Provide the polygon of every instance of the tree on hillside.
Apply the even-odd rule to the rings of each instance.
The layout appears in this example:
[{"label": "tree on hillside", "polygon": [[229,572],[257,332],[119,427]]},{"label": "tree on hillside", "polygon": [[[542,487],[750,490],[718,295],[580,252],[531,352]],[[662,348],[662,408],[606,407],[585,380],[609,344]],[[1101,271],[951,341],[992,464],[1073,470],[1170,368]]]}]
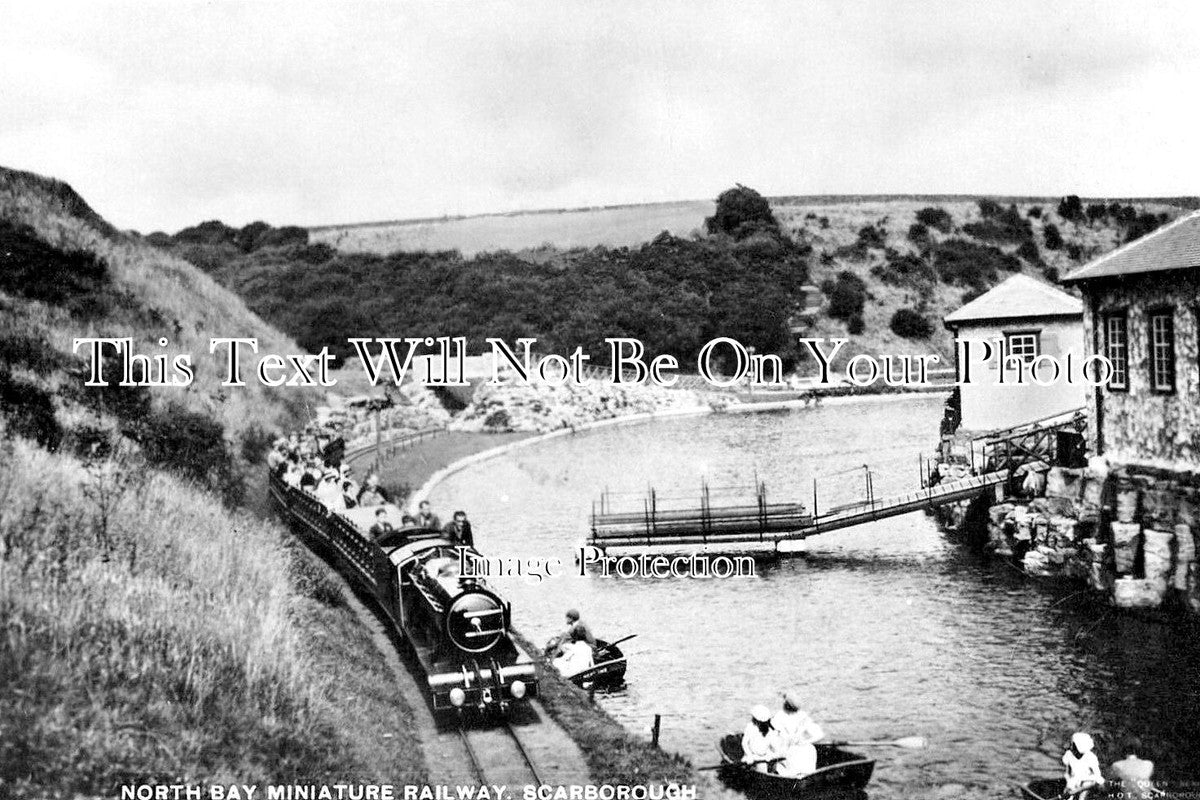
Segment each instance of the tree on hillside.
[{"label": "tree on hillside", "polygon": [[769,202],[756,191],[740,184],[721,193],[716,200],[716,213],[705,220],[706,231],[711,234],[724,233],[736,239],[741,239],[758,232],[779,232],[779,225],[770,208]]},{"label": "tree on hillside", "polygon": [[1063,198],[1057,208],[1057,212],[1058,216],[1065,220],[1079,222],[1084,220],[1084,211],[1082,203],[1079,197],[1075,195],[1071,195]]},{"label": "tree on hillside", "polygon": [[916,214],[917,221],[930,228],[934,228],[944,233],[949,233],[952,227],[952,217],[946,210],[940,207],[927,207],[919,210]]}]

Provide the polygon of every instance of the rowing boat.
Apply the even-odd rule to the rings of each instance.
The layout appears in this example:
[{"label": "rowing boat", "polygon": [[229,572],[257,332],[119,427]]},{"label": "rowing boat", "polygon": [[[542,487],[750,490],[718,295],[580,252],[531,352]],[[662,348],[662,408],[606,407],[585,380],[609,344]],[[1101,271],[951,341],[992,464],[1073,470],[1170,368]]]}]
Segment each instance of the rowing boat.
[{"label": "rowing boat", "polygon": [[810,798],[849,794],[859,792],[869,783],[876,761],[842,749],[835,745],[817,743],[817,770],[807,775],[796,777],[783,776],[761,771],[742,763],[743,752],[740,733],[723,736],[718,745],[723,765],[721,775],[726,782],[756,798]]},{"label": "rowing boat", "polygon": [[[1062,778],[1034,779],[1021,786],[1021,796],[1027,800],[1056,800],[1062,798],[1066,783]],[[1119,781],[1109,781],[1102,786],[1088,790],[1085,800],[1104,800],[1109,799],[1134,800],[1144,795],[1136,790],[1125,791]],[[1161,800],[1168,800],[1182,795],[1150,787],[1144,794]]]},{"label": "rowing boat", "polygon": [[593,666],[569,677],[571,681],[582,688],[610,689],[618,687],[623,684],[627,666],[626,658],[620,648],[603,640],[596,639],[595,660]]}]

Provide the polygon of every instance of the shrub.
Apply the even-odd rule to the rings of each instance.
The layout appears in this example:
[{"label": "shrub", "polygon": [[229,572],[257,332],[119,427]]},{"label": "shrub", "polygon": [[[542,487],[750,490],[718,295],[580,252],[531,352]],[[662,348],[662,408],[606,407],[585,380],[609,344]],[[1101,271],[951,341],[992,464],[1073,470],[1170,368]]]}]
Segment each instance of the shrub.
[{"label": "shrub", "polygon": [[1138,215],[1129,227],[1126,235],[1125,242],[1131,242],[1155,230],[1166,222],[1168,218],[1167,214],[1156,215],[1148,212]]},{"label": "shrub", "polygon": [[8,368],[15,367],[25,367],[39,375],[45,376],[57,370],[64,368],[71,362],[66,356],[53,348],[46,340],[38,336],[19,333],[12,333],[0,339],[0,366]]},{"label": "shrub", "polygon": [[861,314],[857,314],[852,316],[847,323],[847,330],[850,335],[859,335],[863,333],[865,329],[865,324]]},{"label": "shrub", "polygon": [[1066,246],[1066,253],[1070,259],[1078,261],[1081,260],[1083,255],[1082,246],[1077,243],[1068,243]]},{"label": "shrub", "polygon": [[874,266],[871,270],[872,275],[887,284],[896,286],[917,287],[925,287],[937,280],[937,274],[928,262],[919,256],[908,253],[903,254],[891,252],[884,264]]},{"label": "shrub", "polygon": [[205,415],[189,411],[181,406],[171,405],[164,409],[150,412],[139,422],[127,426],[126,431],[139,442],[146,460],[152,465],[161,467],[220,492],[229,503],[240,499],[238,484],[224,439],[224,429],[221,423]]},{"label": "shrub", "polygon": [[23,436],[50,450],[58,449],[63,437],[63,431],[56,418],[53,399],[49,393],[33,383],[14,377],[6,370],[0,370],[0,411],[6,422],[5,434]]},{"label": "shrub", "polygon": [[1108,206],[1102,202],[1097,204],[1089,204],[1086,208],[1086,216],[1090,224],[1105,219],[1108,215]]},{"label": "shrub", "polygon": [[886,235],[884,231],[874,225],[868,225],[861,228],[858,233],[857,246],[864,249],[883,249],[886,245]]},{"label": "shrub", "polygon": [[925,247],[930,241],[930,235],[929,228],[921,222],[911,224],[907,234],[908,239],[919,246]]},{"label": "shrub", "polygon": [[1043,270],[1043,274],[1048,281],[1052,283],[1059,283],[1060,273],[1058,267],[1045,267]]},{"label": "shrub", "polygon": [[778,231],[778,223],[771,211],[768,201],[753,189],[737,184],[736,186],[721,193],[716,200],[716,210],[713,216],[706,218],[705,223],[706,230],[711,234],[723,233],[732,236],[736,239],[764,229]]},{"label": "shrub", "polygon": [[961,239],[950,239],[941,243],[934,249],[936,271],[943,281],[950,284],[982,290],[987,288],[998,280],[1000,271],[1019,271],[1021,265],[1016,257],[1004,253],[997,248]]},{"label": "shrub", "polygon": [[933,326],[926,317],[914,309],[905,307],[897,310],[893,315],[890,321],[890,328],[896,335],[910,339],[925,339],[933,334]]},{"label": "shrub", "polygon": [[1026,239],[1016,251],[1016,255],[1032,265],[1040,265],[1042,261],[1038,248],[1034,241]]},{"label": "shrub", "polygon": [[98,317],[96,297],[108,288],[109,278],[107,264],[91,253],[80,251],[63,251],[42,241],[31,227],[0,220],[0,290],[10,294],[66,308],[70,313],[89,318]]},{"label": "shrub", "polygon": [[977,203],[981,215],[984,219],[988,219],[997,216],[1003,211],[1003,207],[994,200],[987,198],[981,198]]},{"label": "shrub", "polygon": [[993,203],[995,209],[984,220],[964,225],[963,231],[977,238],[988,241],[1015,244],[1030,240],[1032,236],[1032,229],[1028,219],[1022,218],[1014,204],[1005,209]]},{"label": "shrub", "polygon": [[916,214],[917,221],[927,226],[927,227],[936,229],[944,233],[949,233],[952,227],[952,217],[947,211],[939,207],[927,207],[919,210]]},{"label": "shrub", "polygon": [[1045,247],[1049,250],[1057,251],[1062,249],[1064,245],[1064,241],[1058,228],[1054,223],[1047,222],[1044,227],[1044,241]]},{"label": "shrub", "polygon": [[856,316],[860,317],[865,303],[866,295],[866,286],[863,280],[853,272],[846,270],[839,273],[836,280],[828,280],[822,285],[822,289],[829,299],[828,310],[829,315],[838,319],[849,321]]},{"label": "shrub", "polygon": [[1079,197],[1075,195],[1071,195],[1063,198],[1060,202],[1057,208],[1057,212],[1058,216],[1065,220],[1079,222],[1084,220],[1084,213],[1082,203]]},{"label": "shrub", "polygon": [[1027,218],[1041,218],[1042,216],[1043,210],[1041,206],[1031,206],[1027,212]]}]

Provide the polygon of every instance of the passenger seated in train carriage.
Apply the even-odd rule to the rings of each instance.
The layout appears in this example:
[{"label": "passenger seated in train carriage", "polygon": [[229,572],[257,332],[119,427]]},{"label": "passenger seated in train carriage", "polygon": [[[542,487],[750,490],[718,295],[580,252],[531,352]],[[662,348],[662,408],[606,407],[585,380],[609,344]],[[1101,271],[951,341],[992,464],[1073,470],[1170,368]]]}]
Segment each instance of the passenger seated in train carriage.
[{"label": "passenger seated in train carriage", "polygon": [[582,633],[577,629],[572,631],[570,641],[561,645],[562,655],[553,659],[552,664],[557,671],[562,675],[569,678],[594,666],[594,659],[592,646],[584,639]]},{"label": "passenger seated in train carriage", "polygon": [[401,518],[401,527],[403,528],[420,527],[417,519],[407,513],[404,513]]},{"label": "passenger seated in train carriage", "polygon": [[287,454],[285,450],[286,443],[286,439],[281,437],[274,440],[271,448],[267,453],[266,458],[269,470],[274,473],[279,474],[281,468],[287,460]]},{"label": "passenger seated in train carriage", "polygon": [[449,539],[452,544],[470,547],[474,547],[472,528],[465,511],[460,510],[454,512],[452,521],[443,528],[443,534]]},{"label": "passenger seated in train carriage", "polygon": [[396,530],[387,519],[387,508],[379,507],[375,513],[375,521],[369,531],[373,538],[378,539],[386,534]]},{"label": "passenger seated in train carriage", "polygon": [[371,506],[376,506],[391,502],[390,496],[379,484],[379,476],[375,473],[370,473],[367,478],[364,484],[358,493],[356,499],[358,506],[362,507]]},{"label": "passenger seated in train carriage", "polygon": [[315,489],[316,498],[332,512],[344,512],[346,508],[344,501],[344,496],[339,481],[339,476],[336,470],[328,469]]},{"label": "passenger seated in train carriage", "polygon": [[418,514],[416,520],[417,524],[428,529],[439,530],[443,527],[439,517],[432,511],[430,502],[427,500],[423,500],[419,503],[418,510]]},{"label": "passenger seated in train carriage", "polygon": [[283,469],[281,476],[285,483],[294,487],[300,487],[305,471],[300,462],[299,455],[294,453],[288,456],[288,460],[284,462]]},{"label": "passenger seated in train carriage", "polygon": [[353,508],[357,506],[357,498],[360,490],[357,484],[350,475],[349,469],[346,465],[342,465],[340,472],[339,480],[342,490],[344,503],[347,508]]}]

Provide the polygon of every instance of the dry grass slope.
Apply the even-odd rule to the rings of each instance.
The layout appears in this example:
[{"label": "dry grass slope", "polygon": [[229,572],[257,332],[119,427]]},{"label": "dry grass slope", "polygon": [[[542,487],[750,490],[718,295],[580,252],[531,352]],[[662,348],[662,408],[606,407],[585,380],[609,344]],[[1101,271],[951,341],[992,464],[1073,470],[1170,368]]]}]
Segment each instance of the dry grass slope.
[{"label": "dry grass slope", "polygon": [[[234,453],[247,433],[291,426],[312,396],[255,388],[222,390],[215,364],[206,356],[209,336],[257,336],[265,348],[294,353],[296,345],[264,323],[194,266],[119,235],[63,183],[0,168],[0,220],[31,226],[40,239],[66,250],[83,250],[103,258],[120,302],[81,314],[62,303],[0,293],[0,339],[10,376],[52,396],[51,415],[68,431],[87,425],[112,431],[113,454],[82,460],[63,451],[50,453],[0,427],[0,797],[118,796],[121,784],[196,782],[421,782],[427,776],[404,702],[390,690],[393,677],[330,583],[323,565],[314,566],[283,527],[223,506],[220,497],[147,466],[140,448],[115,434],[119,424],[111,412],[84,401],[70,340],[84,335],[131,336],[147,351],[161,335],[172,339],[172,352],[191,351],[201,363],[196,383],[186,390],[153,389],[154,406],[173,403],[221,422]],[[36,342],[34,363],[6,360],[31,342]]]},{"label": "dry grass slope", "polygon": [[[155,394],[160,401],[177,400],[192,410],[212,415],[223,423],[232,442],[254,427],[262,430],[289,429],[303,414],[305,405],[318,403],[313,392],[300,389],[269,390],[254,382],[233,390],[218,386],[223,374],[215,355],[209,355],[209,337],[257,337],[263,352],[300,353],[298,346],[247,309],[242,300],[189,263],[116,232],[64,183],[0,167],[0,219],[31,226],[44,241],[65,250],[85,250],[105,260],[116,285],[136,298],[146,313],[105,318],[84,326],[42,303],[6,304],[6,315],[21,316],[21,324],[41,333],[61,352],[71,354],[73,338],[96,336],[132,336],[138,351],[149,354],[186,352],[193,354],[197,379],[185,389],[160,389]],[[167,349],[157,346],[160,336],[170,340]]]}]

